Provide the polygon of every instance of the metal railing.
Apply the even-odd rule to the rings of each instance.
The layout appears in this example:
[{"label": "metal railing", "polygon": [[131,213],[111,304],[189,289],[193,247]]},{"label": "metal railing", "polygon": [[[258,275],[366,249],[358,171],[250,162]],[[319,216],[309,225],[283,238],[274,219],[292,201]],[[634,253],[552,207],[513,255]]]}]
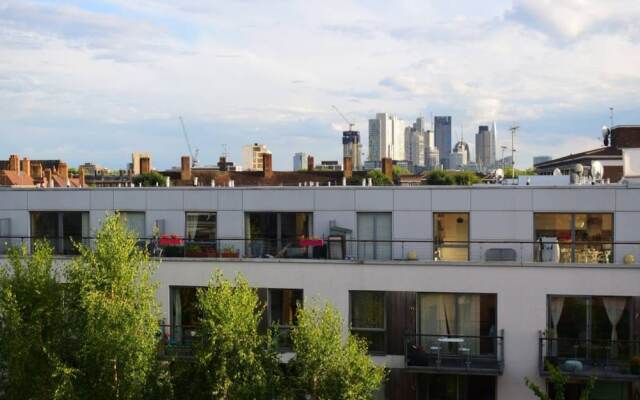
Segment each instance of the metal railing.
[{"label": "metal railing", "polygon": [[483,375],[501,375],[504,369],[504,330],[501,330],[499,336],[479,336],[457,335],[427,334],[405,335],[405,367],[444,373],[461,373]]},{"label": "metal railing", "polygon": [[548,375],[547,364],[557,366],[564,372],[576,377],[587,377],[594,376],[598,378],[605,378],[611,380],[621,380],[640,379],[640,340],[623,340],[559,338],[546,337],[540,331],[539,344],[539,369],[542,376]]},{"label": "metal railing", "polygon": [[[469,262],[499,262],[519,264],[536,262],[550,264],[574,263],[579,264],[606,264],[614,262],[614,250],[624,254],[634,254],[640,252],[640,242],[579,242],[563,243],[550,247],[548,243],[536,241],[482,240],[456,241],[418,240],[361,240],[330,237],[314,238],[222,238],[208,241],[184,239],[180,237],[165,239],[159,238],[141,238],[138,243],[141,248],[146,248],[151,256],[166,258],[257,258],[326,259],[367,261],[406,260],[413,261],[462,263]],[[72,255],[77,253],[72,245],[56,246],[57,243],[82,243],[92,245],[95,241],[94,237],[72,237],[61,238],[46,238],[54,247],[57,255]],[[35,240],[45,239],[25,236],[0,237],[0,254],[6,253],[11,246],[32,246]],[[566,250],[568,244],[570,251]]]}]

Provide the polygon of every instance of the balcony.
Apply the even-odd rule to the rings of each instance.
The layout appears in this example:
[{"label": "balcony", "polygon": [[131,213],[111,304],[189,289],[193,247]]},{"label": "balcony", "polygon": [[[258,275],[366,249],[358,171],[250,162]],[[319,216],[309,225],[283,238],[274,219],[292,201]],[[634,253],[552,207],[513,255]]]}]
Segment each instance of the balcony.
[{"label": "balcony", "polygon": [[[452,263],[458,264],[490,262],[507,263],[511,265],[537,263],[544,265],[606,265],[614,262],[613,249],[626,253],[636,253],[640,247],[640,242],[610,242],[605,244],[598,242],[574,242],[569,247],[535,241],[482,240],[440,242],[431,240],[360,240],[337,237],[270,239],[219,238],[212,241],[201,241],[187,240],[179,236],[173,235],[167,237],[155,238],[140,238],[139,246],[148,250],[151,256],[169,259],[188,258],[217,258],[276,259],[337,260],[368,261],[408,261],[443,264]],[[0,237],[0,255],[5,253],[10,247],[24,244],[30,247],[37,238],[25,236]],[[73,241],[92,245],[95,238],[91,237],[72,237]],[[49,242],[71,241],[69,237],[64,238],[46,237]],[[60,255],[68,254],[55,250]]]},{"label": "balcony", "polygon": [[405,335],[405,367],[419,372],[496,376],[502,375],[504,367],[504,331],[502,330],[499,336],[423,335]]},{"label": "balcony", "polygon": [[560,338],[550,338],[544,337],[541,332],[539,340],[539,365],[540,375],[544,377],[549,376],[549,372],[546,367],[547,363],[554,365],[574,379],[587,379],[592,376],[600,380],[615,381],[628,381],[640,379],[640,366],[632,366],[630,362],[632,358],[640,356],[640,340],[619,340],[615,341],[609,340],[595,340]]},{"label": "balcony", "polygon": [[169,325],[160,325],[161,342],[160,355],[163,358],[174,358],[178,359],[191,358],[194,356],[193,345],[197,339],[195,326]]}]

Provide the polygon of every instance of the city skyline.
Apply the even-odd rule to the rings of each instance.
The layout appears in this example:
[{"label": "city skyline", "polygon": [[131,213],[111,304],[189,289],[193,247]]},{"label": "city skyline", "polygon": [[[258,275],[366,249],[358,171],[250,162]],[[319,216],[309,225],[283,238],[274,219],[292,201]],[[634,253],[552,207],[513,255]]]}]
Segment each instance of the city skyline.
[{"label": "city skyline", "polygon": [[[287,169],[294,151],[305,151],[320,159],[342,159],[341,135],[348,128],[330,106],[336,104],[362,133],[362,149],[367,149],[367,120],[377,112],[389,112],[408,122],[420,115],[452,115],[454,143],[460,124],[469,132],[481,124],[495,120],[501,133],[514,123],[519,125],[517,164],[526,168],[535,154],[558,156],[600,146],[600,126],[609,123],[609,107],[615,107],[615,123],[632,123],[640,103],[637,96],[640,49],[635,21],[640,14],[639,4],[624,0],[604,4],[594,1],[581,2],[582,7],[573,7],[574,0],[539,2],[528,0],[426,4],[410,1],[397,5],[393,20],[388,17],[383,2],[339,2],[340,16],[325,12],[333,4],[313,5],[292,2],[266,5],[254,2],[218,5],[152,0],[134,4],[117,0],[55,1],[4,1],[0,21],[0,97],[3,147],[10,153],[29,154],[36,158],[64,158],[73,166],[90,160],[111,168],[121,168],[132,151],[150,151],[159,169],[175,165],[176,154],[188,154],[177,117],[183,116],[193,146],[199,148],[202,163],[214,165],[226,144],[232,161],[240,165],[242,145],[255,142],[264,143],[274,151],[274,168]],[[625,63],[610,62],[618,54],[625,54]]]}]

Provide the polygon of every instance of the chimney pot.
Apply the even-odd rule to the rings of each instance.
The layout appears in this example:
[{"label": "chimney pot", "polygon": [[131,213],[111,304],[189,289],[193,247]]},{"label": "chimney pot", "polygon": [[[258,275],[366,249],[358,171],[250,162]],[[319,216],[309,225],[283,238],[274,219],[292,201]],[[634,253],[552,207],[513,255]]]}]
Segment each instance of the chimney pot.
[{"label": "chimney pot", "polygon": [[85,187],[85,172],[84,168],[80,168],[79,171],[79,183],[80,187]]},{"label": "chimney pot", "polygon": [[393,180],[393,163],[391,158],[382,158],[382,170],[383,174],[387,176],[392,182]]},{"label": "chimney pot", "polygon": [[353,166],[352,157],[348,156],[344,157],[343,164],[343,176],[347,178],[351,178],[352,176],[353,170]]},{"label": "chimney pot", "polygon": [[41,163],[33,163],[35,164],[31,164],[31,176],[36,179],[42,179],[43,177],[43,168]]},{"label": "chimney pot", "polygon": [[25,156],[21,162],[21,170],[25,176],[31,176],[31,164],[30,160],[26,157]]},{"label": "chimney pot", "polygon": [[10,154],[9,161],[9,166],[8,166],[10,171],[14,171],[19,172],[20,170],[20,165],[19,156],[15,154],[11,155]]},{"label": "chimney pot", "polygon": [[57,174],[61,177],[66,179],[68,176],[69,172],[67,164],[64,162],[60,162],[58,165]]}]

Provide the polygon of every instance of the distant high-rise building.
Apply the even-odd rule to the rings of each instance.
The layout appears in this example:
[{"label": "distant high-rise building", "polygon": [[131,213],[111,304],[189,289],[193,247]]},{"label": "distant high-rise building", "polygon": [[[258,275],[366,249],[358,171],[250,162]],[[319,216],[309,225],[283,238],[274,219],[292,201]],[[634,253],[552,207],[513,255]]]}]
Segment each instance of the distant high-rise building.
[{"label": "distant high-rise building", "polygon": [[479,125],[478,132],[475,137],[475,141],[476,163],[481,170],[485,171],[494,167],[496,155],[496,142],[493,130],[486,125]]},{"label": "distant high-rise building", "polygon": [[552,157],[550,156],[543,155],[539,156],[534,156],[533,159],[533,165],[534,165],[552,160]]},{"label": "distant high-rise building", "polygon": [[378,161],[385,157],[391,158],[395,160],[405,160],[405,143],[404,145],[405,130],[404,122],[397,117],[386,113],[377,113],[375,119],[369,119],[369,161]]},{"label": "distant high-rise building", "polygon": [[440,154],[440,164],[442,164],[444,168],[449,168],[448,158],[452,149],[452,121],[451,116],[435,116],[434,119],[435,145],[438,149]]},{"label": "distant high-rise building", "polygon": [[425,165],[427,169],[432,170],[440,167],[440,158],[438,149],[434,146],[435,147],[425,147]]},{"label": "distant high-rise building", "polygon": [[263,154],[267,153],[271,154],[266,145],[262,144],[255,143],[251,145],[243,145],[243,162],[242,166],[244,170],[249,171],[263,171]]},{"label": "distant high-rise building", "polygon": [[463,168],[468,164],[469,160],[469,144],[461,140],[455,145],[449,157],[449,168],[458,170]]},{"label": "distant high-rise building", "polygon": [[424,160],[425,152],[425,130],[424,132],[425,122],[424,118],[420,117],[415,122],[412,127],[405,127],[405,156],[406,160],[411,162],[414,167],[424,167],[425,158]]},{"label": "distant high-rise building", "polygon": [[362,168],[360,135],[358,131],[344,131],[342,139],[343,147],[343,157],[351,157],[352,161],[352,165],[354,169],[359,170]]},{"label": "distant high-rise building", "polygon": [[308,164],[308,155],[303,152],[299,152],[294,154],[293,159],[293,169],[294,171],[298,171],[307,170]]}]

